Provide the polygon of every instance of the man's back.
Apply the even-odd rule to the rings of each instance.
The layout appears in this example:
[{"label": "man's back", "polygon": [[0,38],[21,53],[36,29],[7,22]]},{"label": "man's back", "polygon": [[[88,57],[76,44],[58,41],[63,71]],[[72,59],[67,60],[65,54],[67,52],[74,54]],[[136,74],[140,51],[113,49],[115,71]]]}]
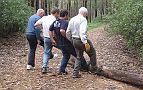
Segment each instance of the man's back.
[{"label": "man's back", "polygon": [[56,43],[57,41],[58,46],[68,46],[70,42],[70,41],[63,36],[62,35],[60,31],[61,29],[64,30],[65,30],[65,33],[68,26],[68,22],[65,20],[59,19],[55,21],[54,21],[50,28],[50,31],[53,31],[53,29],[57,40]]},{"label": "man's back", "polygon": [[[78,15],[76,16],[75,16],[72,18],[71,19],[69,22],[68,29],[66,30],[70,29],[71,32],[73,37],[75,37],[79,38],[80,37],[79,33],[80,35],[80,29],[81,29],[80,25],[82,22],[86,22],[87,21],[86,18],[82,17],[84,16]],[[86,25],[85,24],[85,26],[86,26]]]},{"label": "man's back", "polygon": [[42,25],[43,29],[43,33],[44,37],[49,37],[49,34],[48,33],[50,25],[56,20],[55,16],[51,15],[47,15],[49,16],[45,16],[41,18],[41,19],[36,22],[37,23],[43,24]]},{"label": "man's back", "polygon": [[28,21],[27,29],[26,33],[35,34],[35,31],[36,27],[35,29],[34,25],[36,22],[37,21],[41,18],[41,17],[35,14],[31,16]]}]

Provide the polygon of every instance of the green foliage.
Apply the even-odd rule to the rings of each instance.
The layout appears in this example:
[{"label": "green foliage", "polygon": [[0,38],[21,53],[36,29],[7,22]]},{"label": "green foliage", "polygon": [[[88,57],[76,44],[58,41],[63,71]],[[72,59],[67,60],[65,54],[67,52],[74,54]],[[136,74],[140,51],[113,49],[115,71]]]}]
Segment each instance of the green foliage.
[{"label": "green foliage", "polygon": [[97,17],[95,20],[90,23],[88,23],[88,30],[91,30],[99,27],[105,24],[106,23],[105,19],[103,20],[100,19],[100,17]]},{"label": "green foliage", "polygon": [[26,27],[27,19],[32,13],[34,11],[29,7],[28,6],[24,0],[1,0],[0,3],[0,12],[1,10],[0,15],[1,15],[0,20],[0,36],[2,36],[12,33],[16,31],[24,31]]},{"label": "green foliage", "polygon": [[112,15],[112,19],[110,21],[112,29],[112,31],[123,36],[124,39],[126,39],[129,47],[133,47],[132,46],[136,48],[136,49],[141,51],[142,53],[143,51],[143,0],[111,0],[110,7],[110,11]]}]

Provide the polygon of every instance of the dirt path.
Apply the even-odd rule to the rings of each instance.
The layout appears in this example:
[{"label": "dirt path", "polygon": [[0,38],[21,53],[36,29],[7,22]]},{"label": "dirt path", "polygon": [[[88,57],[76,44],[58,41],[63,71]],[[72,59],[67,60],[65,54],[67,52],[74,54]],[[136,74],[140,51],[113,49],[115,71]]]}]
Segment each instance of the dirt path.
[{"label": "dirt path", "polygon": [[[41,74],[40,69],[42,61],[43,51],[42,47],[38,47],[36,54],[36,66],[34,71],[27,71],[26,68],[27,58],[26,56],[28,48],[27,47],[25,37],[22,35],[14,35],[13,37],[0,40],[0,53],[0,90],[142,90],[127,84],[119,82],[99,76],[93,75],[87,74],[89,73],[82,72],[82,78],[76,79],[72,79],[71,77],[72,73],[72,69],[71,67],[67,67],[68,75],[60,76],[55,75],[55,74],[58,70],[61,58],[61,52],[57,49],[54,48],[53,52],[58,54],[59,56],[58,57],[51,60],[50,60],[49,64],[50,72],[44,75]],[[143,62],[135,57],[133,53],[131,53],[124,51],[124,43],[122,39],[118,36],[116,36],[108,37],[108,35],[105,30],[101,27],[89,32],[89,37],[90,39],[93,43],[94,44],[97,51],[97,56],[98,64],[110,69],[116,69],[128,71],[130,72],[141,73],[143,74]],[[86,55],[86,59],[89,59]]]}]

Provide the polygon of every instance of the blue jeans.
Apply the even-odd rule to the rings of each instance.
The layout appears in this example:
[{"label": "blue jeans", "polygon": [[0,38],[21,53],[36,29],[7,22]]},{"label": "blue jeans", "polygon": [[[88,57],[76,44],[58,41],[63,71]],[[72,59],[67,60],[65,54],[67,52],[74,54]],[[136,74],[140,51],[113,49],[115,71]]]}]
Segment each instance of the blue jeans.
[{"label": "blue jeans", "polygon": [[52,43],[50,39],[51,38],[46,38],[45,36],[44,41],[44,49],[43,62],[42,68],[47,68],[48,63],[50,58],[51,58],[51,55],[53,55],[52,52]]},{"label": "blue jeans", "polygon": [[[38,42],[37,41],[36,35],[26,35],[27,40],[28,40],[29,45],[30,49],[29,47],[28,60],[28,65],[30,65],[34,67],[35,67],[35,53],[37,46]],[[42,37],[40,40],[41,41],[40,45],[44,47],[44,43],[43,45],[44,42],[42,41]]]}]

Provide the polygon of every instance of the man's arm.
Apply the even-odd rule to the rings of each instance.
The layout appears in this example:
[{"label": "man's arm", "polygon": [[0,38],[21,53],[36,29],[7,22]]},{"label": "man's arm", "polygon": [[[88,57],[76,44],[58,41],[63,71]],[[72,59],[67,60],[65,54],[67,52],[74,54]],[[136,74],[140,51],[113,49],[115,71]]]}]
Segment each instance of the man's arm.
[{"label": "man's arm", "polygon": [[[40,44],[40,30],[39,29],[35,27],[35,31],[38,44]],[[36,18],[35,21],[36,23],[39,19],[40,21],[40,18]]]},{"label": "man's arm", "polygon": [[71,22],[70,20],[67,28],[66,33],[67,35],[70,31],[71,33]]},{"label": "man's arm", "polygon": [[71,22],[70,20],[66,31],[66,36],[68,40],[72,42],[72,38],[71,29]]},{"label": "man's arm", "polygon": [[36,28],[41,29],[42,29],[42,25],[43,21],[42,19],[44,18],[42,18],[38,20],[34,25]]},{"label": "man's arm", "polygon": [[80,36],[81,40],[84,44],[87,43],[87,33],[86,35],[87,29],[87,20],[83,20],[80,25]]},{"label": "man's arm", "polygon": [[88,52],[90,51],[90,46],[88,42],[87,41],[87,33],[86,35],[87,29],[87,20],[83,20],[80,25],[80,36],[81,40],[83,43],[87,53]]},{"label": "man's arm", "polygon": [[56,42],[54,38],[54,22],[50,27],[48,32],[52,43],[54,45],[56,45]]},{"label": "man's arm", "polygon": [[66,33],[64,29],[60,29],[60,32],[62,36],[66,38]]},{"label": "man's arm", "polygon": [[61,23],[60,32],[62,36],[66,38],[66,30],[68,26],[68,22],[63,22],[65,23]]}]

